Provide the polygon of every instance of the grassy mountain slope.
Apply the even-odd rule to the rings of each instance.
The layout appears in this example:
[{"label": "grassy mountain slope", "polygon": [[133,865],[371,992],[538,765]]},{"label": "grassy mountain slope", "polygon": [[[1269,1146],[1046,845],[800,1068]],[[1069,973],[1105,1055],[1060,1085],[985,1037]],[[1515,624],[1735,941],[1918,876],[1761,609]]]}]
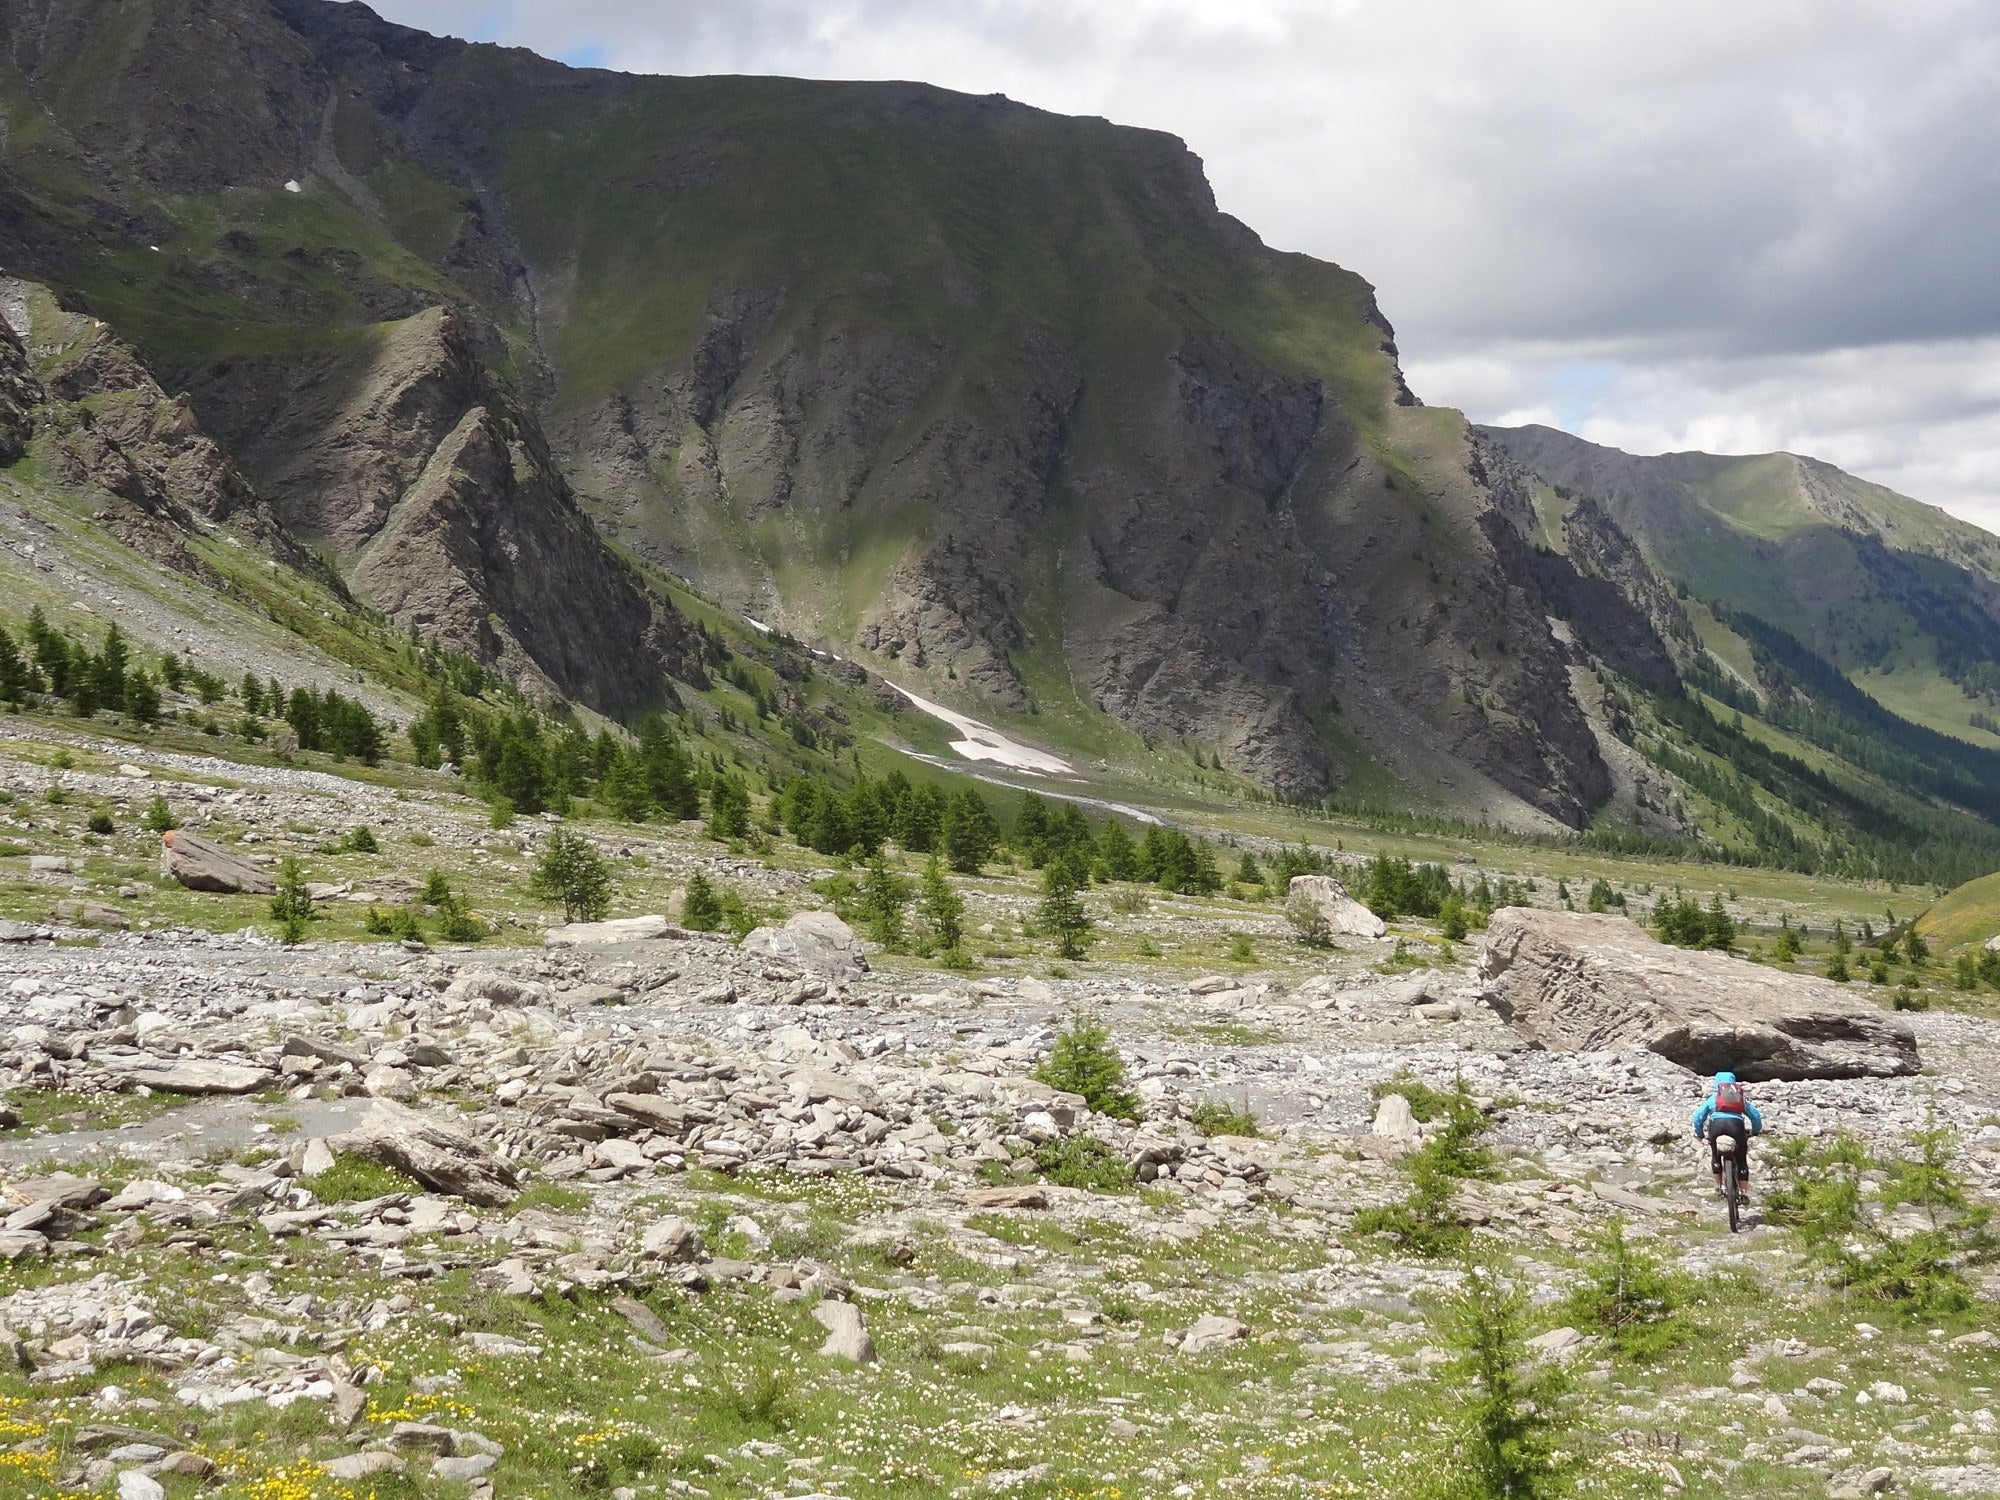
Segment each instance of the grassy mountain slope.
[{"label": "grassy mountain slope", "polygon": [[[1603,796],[1605,775],[1545,624],[1508,584],[1479,518],[1490,508],[1460,418],[1412,405],[1367,283],[1338,268],[1269,251],[1215,208],[1195,159],[1172,138],[917,86],[614,77],[388,27],[360,6],[131,0],[106,8],[35,0],[11,24],[1,85],[17,170],[8,258],[87,301],[189,390],[204,419],[284,513],[292,455],[339,435],[383,326],[446,304],[498,385],[542,406],[556,460],[620,541],[724,600],[986,712],[1054,719],[1085,740],[1105,718],[1142,744],[1179,743],[1288,792],[1321,792],[1381,759],[1447,802],[1578,823]],[[249,57],[258,89],[231,74]]]},{"label": "grassy mountain slope", "polygon": [[1973,719],[1991,720],[2000,692],[2000,539],[1936,509],[1814,460],[1783,454],[1732,457],[1687,453],[1635,458],[1541,426],[1516,429],[1481,428],[1482,436],[1567,497],[1588,496],[1602,504],[1663,574],[1700,599],[1782,626],[1898,715],[1986,747],[2000,746],[2000,734]]},{"label": "grassy mountain slope", "polygon": [[1931,907],[1920,919],[1918,928],[1923,937],[1941,952],[1984,943],[2000,933],[2000,872],[1970,881],[1952,890]]}]

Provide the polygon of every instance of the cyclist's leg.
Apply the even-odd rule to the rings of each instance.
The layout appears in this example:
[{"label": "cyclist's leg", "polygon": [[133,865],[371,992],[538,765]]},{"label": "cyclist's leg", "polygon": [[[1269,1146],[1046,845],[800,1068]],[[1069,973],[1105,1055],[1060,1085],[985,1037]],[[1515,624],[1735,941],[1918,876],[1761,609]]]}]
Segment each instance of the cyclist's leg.
[{"label": "cyclist's leg", "polygon": [[1722,1161],[1717,1143],[1718,1137],[1722,1133],[1720,1123],[1712,1117],[1706,1126],[1705,1137],[1708,1144],[1715,1189],[1718,1193],[1722,1191]]}]

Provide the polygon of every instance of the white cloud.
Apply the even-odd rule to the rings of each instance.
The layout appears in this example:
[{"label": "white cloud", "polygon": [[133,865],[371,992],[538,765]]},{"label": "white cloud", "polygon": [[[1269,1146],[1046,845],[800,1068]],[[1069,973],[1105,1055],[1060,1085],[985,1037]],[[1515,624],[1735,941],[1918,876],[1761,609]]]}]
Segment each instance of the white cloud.
[{"label": "white cloud", "polygon": [[379,0],[390,18],[641,71],[910,79],[1173,131],[1205,158],[1220,201],[1274,243],[1342,262],[1377,282],[1421,395],[1488,420],[1537,411],[1638,446],[1755,445],[1801,448],[1992,525],[2000,505],[1994,339],[2000,328],[2000,9],[1983,0],[1632,0],[1066,0],[506,0]]},{"label": "white cloud", "polygon": [[1409,377],[1416,388],[1454,401],[1497,426],[1541,422],[1635,454],[1691,450],[1725,453],[1788,451],[1815,456],[2000,532],[2000,335],[1956,341],[1904,342],[1794,354],[1643,359],[1636,351],[1546,344],[1506,346],[1443,362],[1413,361]]}]

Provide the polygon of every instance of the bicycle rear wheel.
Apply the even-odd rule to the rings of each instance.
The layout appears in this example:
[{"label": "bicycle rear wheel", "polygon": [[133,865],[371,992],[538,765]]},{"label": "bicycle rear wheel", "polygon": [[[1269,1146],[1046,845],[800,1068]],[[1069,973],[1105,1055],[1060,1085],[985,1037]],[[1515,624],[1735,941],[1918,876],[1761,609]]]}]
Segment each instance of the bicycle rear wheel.
[{"label": "bicycle rear wheel", "polygon": [[1724,1195],[1727,1203],[1729,1226],[1732,1233],[1738,1232],[1740,1225],[1740,1203],[1737,1166],[1733,1158],[1724,1161]]}]

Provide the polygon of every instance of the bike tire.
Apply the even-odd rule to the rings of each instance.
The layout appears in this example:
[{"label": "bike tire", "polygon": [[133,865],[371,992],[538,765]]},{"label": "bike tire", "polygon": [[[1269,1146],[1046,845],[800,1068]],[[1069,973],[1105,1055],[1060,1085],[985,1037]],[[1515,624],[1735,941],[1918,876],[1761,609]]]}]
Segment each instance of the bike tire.
[{"label": "bike tire", "polygon": [[1727,1203],[1729,1227],[1732,1234],[1738,1232],[1740,1227],[1740,1200],[1738,1186],[1738,1170],[1735,1161],[1731,1159],[1724,1162],[1724,1195]]}]

